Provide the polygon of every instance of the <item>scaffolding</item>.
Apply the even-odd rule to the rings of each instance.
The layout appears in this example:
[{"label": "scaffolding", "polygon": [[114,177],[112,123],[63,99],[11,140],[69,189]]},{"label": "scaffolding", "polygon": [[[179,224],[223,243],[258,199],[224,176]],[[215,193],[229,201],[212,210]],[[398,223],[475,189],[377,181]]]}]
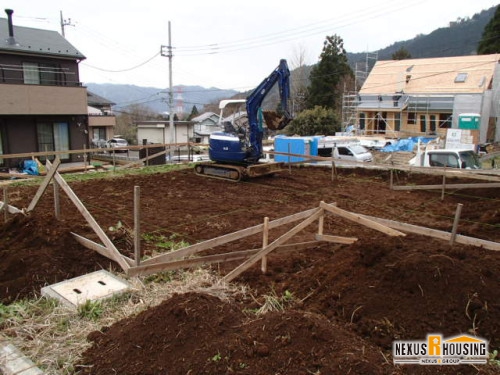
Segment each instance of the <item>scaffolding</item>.
[{"label": "scaffolding", "polygon": [[378,52],[367,52],[364,62],[355,62],[355,76],[354,91],[344,91],[342,101],[342,129],[345,133],[351,126],[355,127],[357,115],[357,106],[359,102],[358,92],[364,83],[370,71],[373,67],[378,58]]}]

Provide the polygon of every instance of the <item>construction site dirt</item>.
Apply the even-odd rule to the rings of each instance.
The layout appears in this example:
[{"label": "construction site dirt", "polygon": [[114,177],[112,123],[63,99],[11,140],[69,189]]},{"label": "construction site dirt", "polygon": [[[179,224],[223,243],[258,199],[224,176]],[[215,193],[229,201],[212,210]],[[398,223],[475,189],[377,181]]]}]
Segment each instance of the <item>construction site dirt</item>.
[{"label": "construction site dirt", "polygon": [[[425,340],[427,334],[438,333],[445,337],[468,334],[488,340],[490,351],[500,348],[500,290],[499,286],[500,252],[412,233],[394,237],[342,217],[327,215],[324,221],[323,234],[356,238],[353,244],[320,243],[300,251],[267,255],[267,272],[263,273],[259,262],[233,280],[248,288],[248,292],[225,300],[202,293],[180,293],[139,314],[89,334],[90,345],[75,365],[76,373],[93,375],[225,374],[493,374],[500,370],[496,364],[445,366],[393,365],[392,344],[394,340]],[[147,234],[192,244],[260,224],[267,217],[272,220],[330,203],[350,212],[448,232],[452,230],[457,207],[462,205],[457,234],[496,243],[500,242],[500,190],[496,188],[447,190],[443,197],[441,190],[394,191],[390,189],[388,170],[339,169],[335,179],[330,168],[298,167],[269,176],[236,183],[197,176],[191,168],[171,172],[98,179],[69,183],[72,189],[121,253],[133,258],[134,186],[141,187],[140,214],[143,258],[159,250],[145,239]],[[38,297],[43,286],[102,269],[121,271],[117,264],[76,242],[71,232],[99,241],[67,195],[60,194],[60,220],[55,219],[53,194],[48,190],[28,217],[13,214],[0,228],[0,298],[4,305],[19,299]],[[9,204],[19,208],[28,207],[37,190],[37,186],[9,186]],[[442,177],[399,171],[393,175],[393,184],[442,184]],[[229,252],[262,247],[262,235],[243,238],[207,252]],[[300,243],[313,240],[319,226],[311,225],[296,235],[291,242]],[[241,261],[211,265],[212,272],[223,277],[239,265]],[[254,313],[265,304],[267,296],[275,296],[281,307],[265,314]],[[449,177],[447,183],[470,183],[476,181]],[[269,243],[284,233],[280,230],[269,232]]]}]

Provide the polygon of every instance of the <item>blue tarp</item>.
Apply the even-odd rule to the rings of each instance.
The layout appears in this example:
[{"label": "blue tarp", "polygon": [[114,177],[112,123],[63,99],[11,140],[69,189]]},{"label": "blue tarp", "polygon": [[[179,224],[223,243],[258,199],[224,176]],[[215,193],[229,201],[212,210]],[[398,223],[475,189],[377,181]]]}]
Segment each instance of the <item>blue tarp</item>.
[{"label": "blue tarp", "polygon": [[420,143],[427,143],[436,138],[434,137],[410,137],[410,138],[398,140],[396,143],[385,146],[380,150],[383,152],[412,151],[413,151],[415,145],[420,141]]},{"label": "blue tarp", "polygon": [[29,175],[39,175],[39,172],[37,163],[33,160],[26,160],[22,162],[22,173],[26,173]]}]

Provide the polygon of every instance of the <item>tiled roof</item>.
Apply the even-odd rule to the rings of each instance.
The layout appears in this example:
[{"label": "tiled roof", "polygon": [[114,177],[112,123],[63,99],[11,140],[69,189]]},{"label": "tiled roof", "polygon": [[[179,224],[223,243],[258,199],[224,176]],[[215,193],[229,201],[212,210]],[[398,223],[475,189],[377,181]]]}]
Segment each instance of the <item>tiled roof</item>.
[{"label": "tiled roof", "polygon": [[19,52],[31,54],[57,56],[67,58],[74,58],[80,60],[85,59],[85,56],[73,46],[61,35],[58,32],[54,31],[17,26],[14,24],[13,28],[14,34],[14,44],[9,43],[9,33],[8,20],[5,18],[0,18],[0,52]]}]

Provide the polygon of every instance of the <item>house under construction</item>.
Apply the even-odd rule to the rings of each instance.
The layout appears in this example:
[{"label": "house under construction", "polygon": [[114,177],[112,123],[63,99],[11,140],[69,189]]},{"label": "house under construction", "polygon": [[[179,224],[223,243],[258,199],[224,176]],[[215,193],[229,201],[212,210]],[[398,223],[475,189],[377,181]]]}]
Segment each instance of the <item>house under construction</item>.
[{"label": "house under construction", "polygon": [[344,127],[352,125],[358,135],[382,135],[399,138],[434,135],[445,137],[448,128],[459,128],[459,115],[475,113],[480,119],[476,129],[471,128],[475,139],[474,143],[495,142],[500,141],[500,73],[499,54],[437,58],[377,61],[367,76],[358,92],[344,95],[343,107]]}]

